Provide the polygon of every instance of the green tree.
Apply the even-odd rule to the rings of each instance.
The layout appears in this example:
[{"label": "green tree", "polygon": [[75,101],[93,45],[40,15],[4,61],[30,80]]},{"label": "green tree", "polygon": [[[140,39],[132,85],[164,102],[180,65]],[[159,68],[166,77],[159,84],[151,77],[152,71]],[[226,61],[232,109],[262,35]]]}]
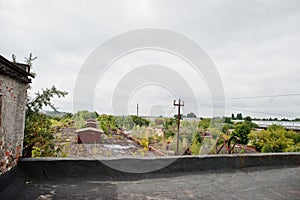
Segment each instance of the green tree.
[{"label": "green tree", "polygon": [[227,132],[228,134],[229,129],[232,129],[234,127],[230,124],[224,124],[222,128],[222,132],[226,134]]},{"label": "green tree", "polygon": [[51,101],[55,97],[59,98],[64,97],[68,93],[58,90],[53,85],[50,89],[46,89],[36,93],[34,98],[30,99],[29,97],[27,98],[25,124],[23,157],[31,157],[34,150],[34,155],[45,156],[54,156],[58,153],[55,149],[54,142],[53,131],[51,128],[51,122],[49,117],[41,112],[43,106],[47,106],[51,108],[55,111],[57,111],[57,109]]},{"label": "green tree", "polygon": [[224,117],[224,122],[227,124],[232,124],[234,123],[230,120],[233,120],[229,117]]},{"label": "green tree", "polygon": [[243,121],[245,122],[239,122],[235,124],[234,125],[234,129],[232,133],[232,136],[236,136],[240,139],[240,143],[243,144],[247,144],[249,139],[248,136],[248,135],[251,131],[253,129],[256,127],[257,127],[257,125],[253,123],[248,121]]},{"label": "green tree", "polygon": [[99,116],[97,112],[92,112],[85,110],[81,110],[83,111],[79,111],[74,114],[72,118],[75,122],[75,127],[79,129],[79,128],[83,128],[87,125],[86,124],[87,119],[97,119],[98,115]]},{"label": "green tree", "polygon": [[140,127],[144,126],[148,126],[150,122],[150,121],[141,117],[135,115],[131,115],[132,121],[133,121],[135,125],[139,125]]},{"label": "green tree", "polygon": [[210,125],[211,121],[211,119],[207,118],[205,118],[201,120],[198,125],[199,128],[207,129]]},{"label": "green tree", "polygon": [[[50,89],[46,89],[36,93],[34,98],[27,97],[26,103],[25,120],[25,125],[23,147],[23,157],[40,156],[50,156],[57,155],[58,149],[55,150],[53,132],[51,128],[51,121],[50,117],[42,113],[41,112],[43,106],[47,106],[51,108],[55,111],[57,111],[57,109],[51,101],[55,96],[59,98],[64,97],[68,93],[58,90],[53,85]],[[25,57],[25,62],[32,68],[33,61],[37,59],[37,57],[34,57],[31,52],[28,57]],[[12,55],[12,62],[17,63],[16,57],[13,53]],[[31,75],[36,76],[36,73],[32,72],[31,71]]]},{"label": "green tree", "polygon": [[107,115],[104,114],[100,115],[97,119],[99,122],[99,124],[103,131],[104,131],[107,135],[110,131],[115,130],[118,128],[114,116],[110,115]]},{"label": "green tree", "polygon": [[192,112],[191,112],[187,114],[187,118],[197,118],[197,116]]},{"label": "green tree", "polygon": [[231,117],[231,119],[234,120],[235,118],[234,114],[232,112]]},{"label": "green tree", "polygon": [[291,131],[287,131],[284,127],[276,125],[270,125],[267,130],[258,131],[254,131],[249,134],[249,144],[255,147],[258,151],[265,152],[279,152],[296,151],[300,151],[300,149],[299,138],[295,132]]},{"label": "green tree", "polygon": [[247,116],[243,119],[246,121],[251,122],[252,120],[253,119],[249,116]]},{"label": "green tree", "polygon": [[243,119],[242,114],[240,113],[238,113],[236,117],[236,119],[241,120]]},{"label": "green tree", "polygon": [[197,155],[199,154],[202,141],[201,135],[199,133],[195,133],[195,135],[194,135],[192,140],[191,151],[193,155]]},{"label": "green tree", "polygon": [[177,126],[177,120],[174,118],[165,118],[164,121],[164,129],[168,129],[174,127],[176,124]]},{"label": "green tree", "polygon": [[[184,114],[180,114],[180,118],[181,120],[185,117],[186,117]],[[176,113],[173,117],[176,119],[178,119],[178,115]]]}]

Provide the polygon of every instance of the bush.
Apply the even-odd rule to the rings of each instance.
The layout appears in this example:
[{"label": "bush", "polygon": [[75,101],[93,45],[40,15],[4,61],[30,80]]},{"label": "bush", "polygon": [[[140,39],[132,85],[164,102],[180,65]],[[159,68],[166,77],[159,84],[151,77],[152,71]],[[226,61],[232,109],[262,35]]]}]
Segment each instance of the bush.
[{"label": "bush", "polygon": [[249,134],[249,143],[250,145],[255,147],[258,151],[265,152],[281,152],[298,151],[300,146],[298,134],[293,131],[286,131],[284,127],[276,125],[272,125],[266,130],[258,131],[254,131]]}]

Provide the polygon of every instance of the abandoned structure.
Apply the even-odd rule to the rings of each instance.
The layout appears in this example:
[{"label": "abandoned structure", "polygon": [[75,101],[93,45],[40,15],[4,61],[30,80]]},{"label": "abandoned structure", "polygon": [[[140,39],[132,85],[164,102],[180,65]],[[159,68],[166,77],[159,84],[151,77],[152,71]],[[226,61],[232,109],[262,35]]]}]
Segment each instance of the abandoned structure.
[{"label": "abandoned structure", "polygon": [[80,145],[80,143],[89,144],[97,144],[103,142],[103,137],[101,137],[104,133],[103,131],[97,128],[97,124],[96,120],[92,119],[88,119],[86,123],[87,128],[83,128],[76,131],[77,135],[77,141]]},{"label": "abandoned structure", "polygon": [[25,122],[25,108],[26,102],[27,90],[31,81],[30,77],[34,77],[30,73],[30,66],[25,64],[13,63],[9,61],[0,55],[0,174],[2,174],[10,169],[16,165],[18,160],[21,155],[23,142]]}]

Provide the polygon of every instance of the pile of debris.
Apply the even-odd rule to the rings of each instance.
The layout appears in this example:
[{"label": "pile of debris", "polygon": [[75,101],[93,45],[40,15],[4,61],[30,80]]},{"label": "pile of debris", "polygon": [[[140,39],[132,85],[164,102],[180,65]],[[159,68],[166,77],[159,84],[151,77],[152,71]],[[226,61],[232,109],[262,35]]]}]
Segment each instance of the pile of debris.
[{"label": "pile of debris", "polygon": [[88,119],[86,123],[86,127],[81,129],[76,130],[74,127],[70,127],[61,129],[59,133],[60,138],[64,138],[64,141],[60,140],[59,143],[67,146],[64,149],[64,155],[68,157],[130,157],[134,156],[139,157],[152,157],[160,155],[152,151],[144,148],[141,144],[137,142],[133,139],[123,134],[119,131],[111,131],[107,134],[103,132],[103,130],[99,128],[97,121],[93,119]]}]

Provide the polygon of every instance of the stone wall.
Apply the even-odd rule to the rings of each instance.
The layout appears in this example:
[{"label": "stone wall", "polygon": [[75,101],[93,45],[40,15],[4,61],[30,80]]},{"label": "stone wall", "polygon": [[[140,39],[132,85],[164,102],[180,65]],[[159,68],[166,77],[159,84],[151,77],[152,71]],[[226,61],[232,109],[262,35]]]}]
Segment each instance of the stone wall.
[{"label": "stone wall", "polygon": [[26,92],[29,84],[24,83],[5,75],[0,74],[0,175],[9,170],[17,164],[17,162],[21,155],[24,135],[25,120],[25,116]]}]

